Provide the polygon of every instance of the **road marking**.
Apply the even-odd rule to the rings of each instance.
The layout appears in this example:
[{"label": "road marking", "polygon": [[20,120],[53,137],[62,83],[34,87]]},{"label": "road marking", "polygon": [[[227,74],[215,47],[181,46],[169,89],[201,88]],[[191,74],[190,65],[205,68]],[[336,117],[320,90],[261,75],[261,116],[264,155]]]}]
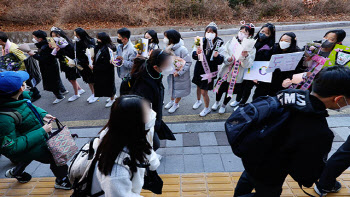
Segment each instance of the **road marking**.
[{"label": "road marking", "polygon": [[[230,113],[220,114],[214,113],[216,114],[209,114],[205,117],[200,117],[198,114],[194,115],[183,115],[167,116],[163,116],[163,118],[164,122],[169,123],[179,123],[196,122],[200,122],[204,121],[208,122],[219,121],[223,121],[227,119],[230,115]],[[85,120],[71,121],[67,121],[63,122],[63,124],[71,128],[76,127],[104,127],[108,120],[106,119],[100,119],[98,120]]]}]

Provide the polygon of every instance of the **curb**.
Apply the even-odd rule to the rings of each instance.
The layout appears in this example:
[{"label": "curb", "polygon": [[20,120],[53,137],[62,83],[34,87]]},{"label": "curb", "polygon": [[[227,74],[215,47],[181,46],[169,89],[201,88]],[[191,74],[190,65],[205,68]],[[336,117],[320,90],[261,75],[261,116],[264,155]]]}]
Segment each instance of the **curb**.
[{"label": "curb", "polygon": [[[282,25],[276,25],[276,31],[283,31],[302,30],[314,29],[325,28],[330,28],[334,27],[335,28],[350,27],[350,21],[339,21],[335,22],[328,22],[310,23],[304,24]],[[202,31],[191,31],[187,32],[180,32],[182,38],[189,38],[199,36],[203,36],[204,32]],[[238,28],[232,28],[228,29],[220,29],[218,30],[220,35],[230,35],[237,34],[238,32]],[[132,35],[131,37],[131,41],[134,41],[143,37],[143,33],[142,35]],[[163,33],[158,33],[158,37],[159,39],[163,39],[164,37]],[[114,36],[112,38],[111,36],[112,42],[116,43],[118,37]],[[33,43],[29,43],[30,48],[35,48],[35,46]],[[262,26],[258,26],[256,31],[260,29],[261,27]]]}]

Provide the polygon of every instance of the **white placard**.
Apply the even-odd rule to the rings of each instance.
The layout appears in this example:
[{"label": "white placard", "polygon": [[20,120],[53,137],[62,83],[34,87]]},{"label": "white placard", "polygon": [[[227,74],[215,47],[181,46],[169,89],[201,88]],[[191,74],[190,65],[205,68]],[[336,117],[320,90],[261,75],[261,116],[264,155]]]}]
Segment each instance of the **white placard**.
[{"label": "white placard", "polygon": [[141,56],[148,57],[148,39],[142,38],[141,37],[143,46],[143,52],[142,50]]},{"label": "white placard", "polygon": [[244,74],[244,80],[256,80],[262,82],[271,83],[272,77],[272,73],[270,73],[266,72],[267,69],[269,65],[269,61],[255,61],[253,64],[253,66],[251,68],[245,69]]},{"label": "white placard", "polygon": [[277,54],[272,56],[270,62],[269,61],[269,66],[267,70],[267,72],[272,72],[276,69],[278,68],[282,71],[288,71],[295,70],[300,61],[304,54],[304,52],[294,52],[296,53]]},{"label": "white placard", "polygon": [[233,53],[234,57],[238,60],[241,55],[243,51],[243,47],[242,46],[237,40],[234,36],[229,47],[229,50],[233,51]]},{"label": "white placard", "polygon": [[243,48],[243,49],[241,50],[250,52],[254,47],[257,40],[253,39],[250,39],[244,38],[241,44]]}]

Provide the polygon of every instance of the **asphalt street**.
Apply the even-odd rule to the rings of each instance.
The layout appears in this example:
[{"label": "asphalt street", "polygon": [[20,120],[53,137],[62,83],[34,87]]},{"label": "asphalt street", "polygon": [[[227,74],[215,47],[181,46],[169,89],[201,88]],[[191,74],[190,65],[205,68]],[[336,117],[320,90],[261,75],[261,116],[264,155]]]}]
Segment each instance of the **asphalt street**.
[{"label": "asphalt street", "polygon": [[[107,98],[100,98],[98,102],[91,104],[89,104],[86,100],[91,94],[87,85],[80,78],[78,81],[81,87],[86,90],[86,93],[82,95],[79,99],[73,102],[68,102],[68,98],[74,94],[72,86],[65,77],[63,72],[61,73],[61,77],[66,89],[70,91],[65,100],[58,104],[51,104],[55,99],[54,95],[50,92],[44,91],[42,89],[42,84],[37,85],[41,92],[42,98],[34,103],[40,107],[41,107],[60,119],[62,121],[75,121],[86,120],[84,121],[94,120],[107,119],[109,114],[109,109],[105,107]],[[187,115],[195,115],[199,114],[202,108],[193,111],[192,106],[196,100],[196,86],[192,83],[192,91],[190,95],[182,99],[180,103],[180,107],[174,114],[170,114],[164,109],[164,116],[170,116],[177,115],[177,117],[185,117],[181,119],[186,119]],[[300,48],[307,43],[316,40],[320,40],[327,31],[335,28],[326,28],[324,29],[303,30],[293,31],[297,35],[298,45]],[[189,50],[191,53],[194,40],[193,38],[184,38],[185,45]],[[348,116],[350,115],[349,111],[345,113],[331,113],[332,116]],[[117,92],[117,97],[121,80],[117,76],[116,80]],[[215,93],[210,92],[211,106],[215,99]],[[350,38],[348,35],[343,44],[350,46]],[[222,36],[225,42],[232,38],[232,34],[227,36]],[[170,100],[170,96],[166,91],[165,98],[165,104]],[[233,109],[227,105],[226,113],[232,113]],[[284,32],[281,31],[277,33],[276,39],[277,41]],[[193,76],[195,62],[194,60],[191,69],[191,75]],[[350,27],[345,27],[344,30],[349,33]],[[167,83],[165,78],[164,81],[164,85],[167,90]],[[216,115],[212,118],[217,118],[221,116]],[[162,40],[160,46],[164,47]],[[171,116],[166,118],[171,119]],[[211,112],[214,114],[218,112]],[[116,36],[115,34],[110,36]],[[202,120],[198,118],[197,120]],[[220,30],[219,35],[220,37]]]}]

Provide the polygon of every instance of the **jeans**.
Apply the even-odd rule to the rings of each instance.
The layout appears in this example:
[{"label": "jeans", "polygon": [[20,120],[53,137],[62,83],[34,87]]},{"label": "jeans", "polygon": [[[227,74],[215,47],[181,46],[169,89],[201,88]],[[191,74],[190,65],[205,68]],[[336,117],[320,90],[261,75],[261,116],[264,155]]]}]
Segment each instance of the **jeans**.
[{"label": "jeans", "polygon": [[330,190],[334,187],[336,182],[336,178],[340,176],[350,165],[350,135],[347,139],[335,153],[328,160],[319,180],[319,184],[321,188],[326,190]]},{"label": "jeans", "polygon": [[[278,197],[281,195],[282,191],[282,187],[284,180],[279,183],[275,185],[268,185],[262,182],[257,181],[252,178],[251,175],[250,177],[246,171],[244,171],[241,176],[238,182],[235,190],[234,197]],[[251,193],[255,188],[256,193]]]},{"label": "jeans", "polygon": [[[43,158],[39,159],[41,160],[35,160],[37,161],[46,164],[50,164],[50,168],[53,173],[58,180],[62,180],[63,178],[67,176],[68,168],[68,166],[66,165],[62,166],[58,166],[56,165],[52,156],[50,152],[50,156]],[[25,168],[33,161],[21,161],[23,162],[19,162],[13,170],[12,173],[15,176],[21,175],[24,172]]]}]

